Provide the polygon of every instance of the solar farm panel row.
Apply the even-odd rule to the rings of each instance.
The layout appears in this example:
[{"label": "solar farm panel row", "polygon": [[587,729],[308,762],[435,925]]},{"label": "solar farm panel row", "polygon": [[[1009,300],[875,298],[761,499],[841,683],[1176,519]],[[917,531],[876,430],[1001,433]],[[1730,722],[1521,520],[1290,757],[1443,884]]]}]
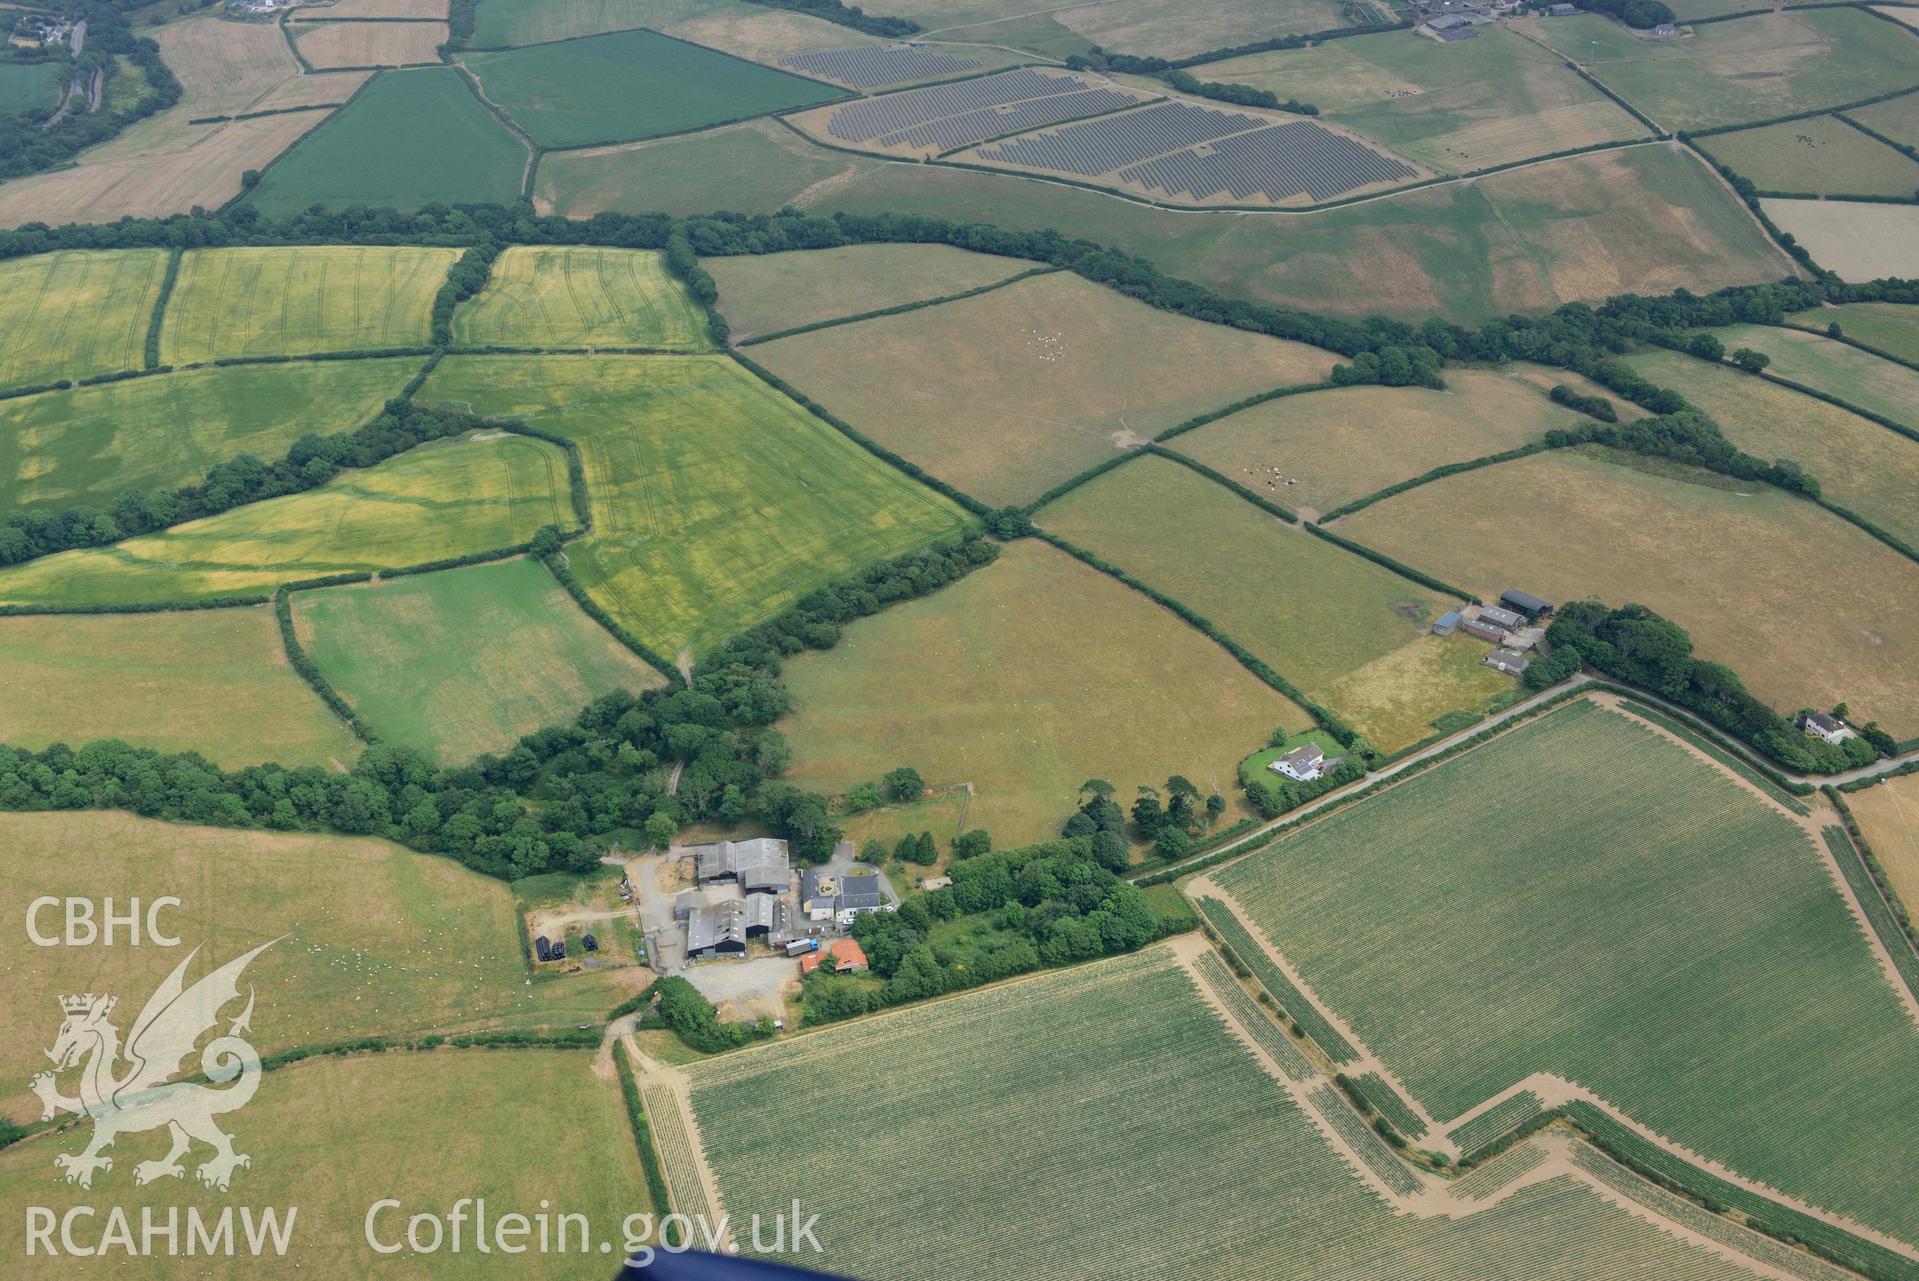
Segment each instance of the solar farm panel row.
[{"label": "solar farm panel row", "polygon": [[1120,178],[1174,194],[1185,193],[1202,200],[1224,191],[1241,200],[1256,193],[1279,201],[1305,192],[1315,201],[1323,201],[1367,185],[1413,177],[1414,169],[1311,122],[1301,120],[1227,138],[1213,145],[1205,154],[1189,148],[1121,171]]},{"label": "solar farm panel row", "polygon": [[781,66],[826,77],[857,88],[866,88],[908,81],[980,67],[980,61],[909,46],[867,46],[783,56],[778,61]]},{"label": "solar farm panel row", "polygon": [[931,121],[900,132],[880,137],[880,146],[934,147],[942,151],[972,145],[988,138],[1133,105],[1141,100],[1138,96],[1105,89],[1087,89],[1013,104],[984,108]]},{"label": "solar farm panel row", "polygon": [[837,138],[860,143],[938,118],[1021,100],[1056,95],[1087,88],[1085,80],[1072,76],[1051,77],[1023,68],[955,83],[896,93],[850,103],[836,110],[827,123],[828,133]]},{"label": "solar farm panel row", "polygon": [[1193,106],[1183,102],[1171,102],[1130,113],[1072,125],[1041,135],[1016,139],[979,153],[983,158],[1011,164],[1091,176],[1107,173],[1158,155],[1260,126],[1266,118]]}]

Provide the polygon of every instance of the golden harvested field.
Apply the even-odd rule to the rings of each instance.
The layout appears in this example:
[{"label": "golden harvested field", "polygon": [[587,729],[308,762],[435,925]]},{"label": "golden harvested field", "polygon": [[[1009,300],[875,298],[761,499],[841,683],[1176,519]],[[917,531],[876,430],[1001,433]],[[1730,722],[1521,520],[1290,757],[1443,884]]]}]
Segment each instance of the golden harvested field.
[{"label": "golden harvested field", "polygon": [[[649,1205],[632,1132],[616,1080],[593,1069],[593,1054],[578,1050],[469,1048],[308,1060],[265,1074],[253,1102],[222,1122],[252,1164],[233,1173],[230,1193],[202,1186],[192,1170],[211,1150],[196,1143],[184,1177],[137,1186],[130,1167],[166,1155],[166,1133],[123,1136],[112,1150],[117,1161],[90,1191],[60,1183],[50,1164],[55,1153],[82,1150],[84,1131],[28,1141],[0,1156],[4,1212],[19,1220],[26,1205],[48,1207],[55,1215],[110,1195],[136,1225],[147,1210],[158,1225],[179,1213],[184,1256],[188,1207],[211,1224],[237,1200],[249,1208],[279,1207],[282,1223],[299,1207],[284,1259],[268,1252],[258,1272],[380,1280],[427,1275],[460,1281],[525,1275],[525,1258],[476,1250],[474,1222],[467,1220],[458,1254],[445,1245],[428,1270],[404,1245],[409,1215],[445,1215],[459,1197],[485,1198],[488,1232],[510,1205],[545,1219],[557,1237],[562,1211],[588,1216],[595,1239],[619,1244],[621,1219]],[[577,1225],[568,1235],[570,1253],[549,1256],[542,1276],[592,1277],[612,1270],[597,1253],[586,1263]],[[62,1255],[35,1264],[35,1276],[57,1278],[97,1276],[97,1261]],[[368,1211],[383,1198],[397,1200],[374,1219],[373,1236],[401,1251],[387,1258],[367,1244]],[[161,1257],[147,1276],[186,1272],[186,1259]],[[233,1234],[244,1239],[237,1214]]]},{"label": "golden harvested field", "polygon": [[1882,276],[1919,276],[1919,205],[1866,205],[1852,199],[1762,199],[1766,216],[1804,245],[1816,264],[1838,275],[1839,280],[1876,280]]},{"label": "golden harvested field", "polygon": [[1905,775],[1846,796],[1846,802],[1867,838],[1880,865],[1910,913],[1919,903],[1919,775]]},{"label": "golden harvested field", "polygon": [[432,301],[460,250],[449,248],[354,246],[197,249],[184,255],[162,327],[161,361],[175,366],[229,357],[420,347],[430,342]]},{"label": "golden harvested field", "polygon": [[[1492,696],[1511,689],[1509,679],[1471,663],[1448,663],[1449,654],[1405,655],[1397,652],[1422,640],[1432,620],[1456,602],[1269,515],[1225,488],[1172,461],[1152,457],[1135,460],[1078,488],[1036,513],[1039,525],[1128,572],[1209,620],[1227,636],[1265,661],[1309,698],[1346,717],[1378,747],[1389,752],[1429,736],[1434,718],[1454,709],[1481,710]],[[1458,650],[1482,658],[1483,648],[1455,636]]]},{"label": "golden harvested field", "polygon": [[[1486,598],[1516,584],[1555,601],[1596,596],[1613,605],[1640,602],[1688,629],[1700,656],[1732,666],[1755,694],[1783,711],[1847,701],[1859,719],[1880,719],[1897,738],[1919,733],[1919,566],[1817,506],[1770,488],[1739,492],[1621,465],[1579,452],[1557,451],[1457,476],[1394,497],[1338,523],[1338,532]],[[1806,608],[1814,584],[1871,583],[1872,590],[1848,595],[1843,609]]]},{"label": "golden harvested field", "polygon": [[835,792],[909,763],[932,785],[974,783],[975,795],[965,826],[987,828],[1000,847],[1051,837],[1076,806],[1077,787],[1090,776],[1109,779],[1129,802],[1137,784],[1161,785],[1170,773],[1183,773],[1201,787],[1234,796],[1236,763],[1282,726],[1294,731],[1311,725],[1306,713],[1259,681],[1210,640],[1137,592],[1043,544],[1029,540],[1007,545],[999,561],[930,596],[898,605],[849,627],[834,650],[797,656],[785,668],[796,711],[782,726],[794,748],[793,783]]},{"label": "golden harvested field", "polygon": [[882,244],[707,259],[703,264],[719,286],[718,308],[729,324],[734,340],[963,292],[998,282],[1040,265],[1029,261],[977,253],[945,245]]},{"label": "golden harvested field", "polygon": [[254,111],[282,110],[288,107],[344,104],[374,73],[370,69],[320,72],[302,75],[287,80],[252,105]]},{"label": "golden harvested field", "polygon": [[1272,388],[1321,381],[1336,359],[1330,352],[1165,313],[1066,272],[1027,280],[974,298],[778,340],[752,348],[751,357],[878,442],[989,505],[1032,501],[1048,488],[1190,417]]},{"label": "golden harvested field", "polygon": [[[603,1014],[623,995],[620,975],[584,975],[529,984],[517,937],[511,887],[441,857],[419,854],[381,840],[193,826],[104,812],[0,813],[0,890],[11,905],[39,897],[76,895],[182,899],[160,919],[183,947],[17,948],[8,961],[0,1011],[11,1026],[32,1031],[0,1041],[0,1071],[24,1084],[51,1038],[54,993],[114,992],[134,1010],[194,945],[204,949],[189,972],[194,978],[268,939],[285,936],[249,966],[245,979],[256,991],[255,1044],[263,1053],[383,1034],[407,1036],[459,1029],[568,1025]],[[39,1102],[22,1088],[9,1091],[0,1116],[38,1115]]]},{"label": "golden harvested field", "polygon": [[319,489],[251,504],[108,547],[66,552],[0,570],[0,603],[76,605],[170,602],[269,593],[280,583],[342,573],[396,568],[522,544],[543,524],[572,525],[564,453],[556,446],[526,437],[500,435],[422,446],[366,470],[346,471]]},{"label": "golden harvested field", "polygon": [[688,351],[709,349],[707,315],[679,281],[667,273],[660,252],[590,246],[514,246],[498,257],[483,291],[457,308],[452,331],[456,344],[567,347],[622,346]]},{"label": "golden harvested field", "polygon": [[[1632,357],[1629,363],[1652,382],[1677,390],[1716,419],[1732,444],[1765,459],[1786,458],[1797,462],[1820,481],[1824,497],[1915,545],[1919,545],[1919,444],[1840,408],[1735,370],[1719,368],[1684,355],[1662,352]],[[1837,344],[1828,344],[1867,360],[1876,359]],[[1919,379],[1897,366],[1889,367]]]},{"label": "golden harvested field", "polygon": [[166,269],[167,254],[162,250],[137,249],[107,251],[67,250],[0,262],[0,386],[34,385],[140,368],[150,319]]},{"label": "golden harvested field", "polygon": [[1645,128],[1548,51],[1502,26],[1493,26],[1470,41],[1445,44],[1396,32],[1325,42],[1307,48],[1256,54],[1208,65],[1206,78],[1265,89],[1317,104],[1325,120],[1343,124],[1443,173],[1468,172],[1603,142],[1647,136]]},{"label": "golden harvested field", "polygon": [[287,80],[299,77],[300,69],[277,26],[269,23],[223,21],[207,15],[170,23],[154,29],[151,36],[159,45],[163,60],[183,86],[181,100],[170,110],[187,118],[237,114],[252,109],[255,102]]},{"label": "golden harvested field", "polygon": [[292,27],[301,55],[317,68],[377,67],[437,63],[437,48],[448,40],[448,26],[435,22],[334,22],[297,24]]},{"label": "golden harvested field", "polygon": [[[33,175],[0,184],[0,226],[12,227],[31,222],[108,222],[124,217],[158,217],[189,212],[194,206],[217,208],[241,193],[241,176],[249,169],[260,170],[326,117],[326,111],[311,111],[268,116],[212,125],[178,127],[163,150],[109,159],[91,152],[74,168]],[[316,76],[289,83],[303,85]]]},{"label": "golden harvested field", "polygon": [[358,755],[359,743],[289,666],[272,610],[259,608],[145,614],[0,618],[0,743],[37,749],[59,740],[75,747],[95,739],[112,738],[165,751],[196,751],[228,769],[271,760],[290,765],[345,764]]},{"label": "golden harvested field", "polygon": [[1312,392],[1267,402],[1172,439],[1167,447],[1204,463],[1264,497],[1292,509],[1323,513],[1440,466],[1499,453],[1536,441],[1552,426],[1573,428],[1586,419],[1553,403],[1537,388],[1502,371],[1447,370],[1448,389],[1358,387]]}]

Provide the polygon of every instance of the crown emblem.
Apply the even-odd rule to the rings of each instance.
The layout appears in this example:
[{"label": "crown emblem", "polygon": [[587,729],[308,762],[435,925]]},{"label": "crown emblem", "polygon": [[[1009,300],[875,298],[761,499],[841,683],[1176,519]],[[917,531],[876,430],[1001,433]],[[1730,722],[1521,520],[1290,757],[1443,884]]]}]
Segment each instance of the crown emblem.
[{"label": "crown emblem", "polygon": [[93,1006],[97,999],[104,1000],[103,1013],[111,1011],[117,999],[113,997],[97,998],[93,993],[80,995],[70,995],[59,998],[62,1011],[67,1014],[79,1014],[88,1012]]}]

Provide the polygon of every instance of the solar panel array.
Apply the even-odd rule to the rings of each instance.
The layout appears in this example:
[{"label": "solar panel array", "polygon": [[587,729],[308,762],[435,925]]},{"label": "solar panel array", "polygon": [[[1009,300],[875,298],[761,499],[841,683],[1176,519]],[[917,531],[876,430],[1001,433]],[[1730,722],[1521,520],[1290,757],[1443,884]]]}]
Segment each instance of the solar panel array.
[{"label": "solar panel array", "polygon": [[901,45],[848,48],[784,56],[778,60],[780,65],[804,72],[825,76],[860,89],[908,81],[980,67],[980,62],[922,48]]},{"label": "solar panel array", "polygon": [[982,108],[928,122],[900,132],[880,137],[880,146],[934,147],[944,151],[969,146],[993,137],[1129,106],[1141,100],[1138,96],[1105,89],[1086,89],[1008,105]]},{"label": "solar panel array", "polygon": [[1183,102],[1170,102],[1133,112],[1072,125],[1044,134],[1012,140],[981,152],[982,158],[1012,164],[1091,176],[1107,173],[1161,154],[1254,128],[1267,122],[1263,117],[1197,107]]},{"label": "solar panel array", "polygon": [[1022,68],[956,83],[900,92],[850,103],[833,112],[826,129],[835,138],[862,143],[883,135],[899,132],[934,119],[1028,99],[1057,95],[1087,88],[1087,82],[1075,76],[1044,76],[1030,69]]},{"label": "solar panel array", "polygon": [[1244,133],[1216,143],[1206,155],[1190,148],[1121,171],[1122,180],[1205,199],[1225,191],[1242,200],[1256,193],[1279,201],[1305,192],[1315,201],[1323,201],[1363,186],[1414,177],[1412,168],[1309,121],[1298,121]]}]

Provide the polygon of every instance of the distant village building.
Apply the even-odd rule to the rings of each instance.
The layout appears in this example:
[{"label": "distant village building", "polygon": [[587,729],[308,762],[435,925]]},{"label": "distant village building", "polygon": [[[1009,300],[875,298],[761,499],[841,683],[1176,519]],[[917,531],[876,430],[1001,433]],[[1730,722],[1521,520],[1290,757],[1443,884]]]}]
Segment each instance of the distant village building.
[{"label": "distant village building", "polygon": [[1490,652],[1483,661],[1485,665],[1504,674],[1516,677],[1522,675],[1530,664],[1528,659],[1522,654],[1511,649],[1501,648]]},{"label": "distant village building", "polygon": [[1809,713],[1798,718],[1798,726],[1806,735],[1819,738],[1830,744],[1837,744],[1856,736],[1854,731],[1837,718],[1823,713]]},{"label": "distant village building", "polygon": [[1321,778],[1325,765],[1324,752],[1315,744],[1308,744],[1283,755],[1272,762],[1269,769],[1295,781],[1308,782]]}]

